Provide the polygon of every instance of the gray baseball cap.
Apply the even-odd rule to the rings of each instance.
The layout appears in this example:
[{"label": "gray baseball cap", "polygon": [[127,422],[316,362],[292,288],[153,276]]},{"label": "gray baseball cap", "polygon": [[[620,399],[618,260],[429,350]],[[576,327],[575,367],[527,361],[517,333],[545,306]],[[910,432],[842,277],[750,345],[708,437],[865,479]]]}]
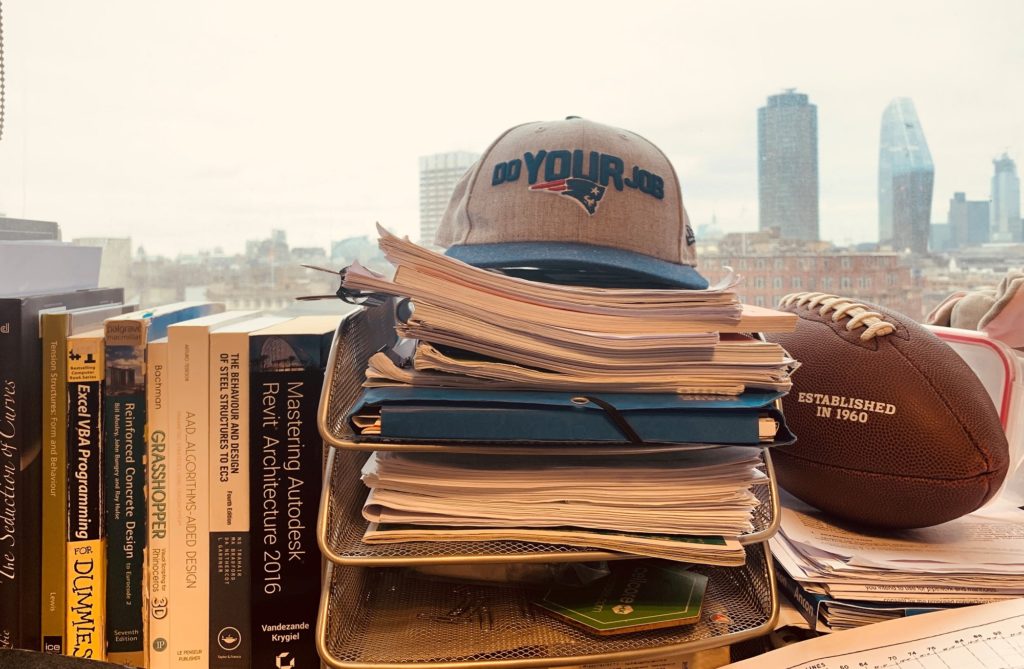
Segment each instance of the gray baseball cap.
[{"label": "gray baseball cap", "polygon": [[448,255],[476,266],[499,269],[526,275],[535,270],[542,277],[569,277],[586,284],[588,275],[634,285],[668,286],[699,289],[706,288],[709,282],[696,271],[695,241],[683,203],[676,173],[668,159],[654,144],[634,133],[572,116],[562,121],[526,123],[504,132],[458,182],[435,238]]}]

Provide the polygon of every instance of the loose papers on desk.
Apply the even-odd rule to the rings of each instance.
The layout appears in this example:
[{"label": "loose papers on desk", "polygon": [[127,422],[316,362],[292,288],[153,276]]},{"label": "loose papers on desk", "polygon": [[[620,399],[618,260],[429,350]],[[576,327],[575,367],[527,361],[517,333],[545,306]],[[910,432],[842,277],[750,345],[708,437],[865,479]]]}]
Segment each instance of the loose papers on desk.
[{"label": "loose papers on desk", "polygon": [[896,667],[967,669],[1018,669],[1024,666],[1024,647],[1020,645],[1021,631],[1024,626],[1024,598],[1009,601],[966,607],[882,623],[866,628],[846,631],[801,642],[737,663],[728,665],[728,669],[830,669],[859,668],[879,669]]},{"label": "loose papers on desk", "polygon": [[[693,561],[737,565],[743,563],[742,550],[735,538],[754,529],[750,515],[759,502],[750,486],[768,483],[766,475],[757,468],[761,457],[750,449],[727,447],[692,453],[635,457],[491,458],[377,451],[367,462],[361,478],[371,490],[362,514],[367,520],[383,525],[401,525],[406,540],[455,540],[461,530],[468,530],[460,540],[480,540],[471,533],[485,530],[504,530],[506,535],[488,531],[487,539],[515,539],[620,550],[658,558],[688,550],[695,559],[704,553],[715,560],[697,559]],[[423,533],[410,537],[408,526],[425,526]],[[686,538],[691,535],[713,538],[696,542]],[[379,540],[382,528],[371,528]],[[607,542],[616,540],[620,545],[612,549]]]},{"label": "loose papers on desk", "polygon": [[791,443],[794,439],[773,402],[783,394],[775,392],[748,392],[738,396],[683,396],[674,394],[604,393],[597,395],[535,391],[492,391],[482,395],[473,391],[410,387],[366,388],[346,417],[356,434],[365,439],[503,441],[524,442],[630,442],[752,445],[761,447]]},{"label": "loose papers on desk", "polygon": [[[780,582],[791,581],[789,591],[812,617],[820,614],[819,602],[832,601],[837,614],[852,616],[854,602],[876,604],[906,604],[904,614],[923,608],[990,602],[1024,595],[1024,512],[1018,509],[981,511],[935,527],[870,534],[834,524],[827,517],[784,493],[780,533],[771,540],[772,552],[781,568]],[[891,613],[902,607],[889,606]]]}]

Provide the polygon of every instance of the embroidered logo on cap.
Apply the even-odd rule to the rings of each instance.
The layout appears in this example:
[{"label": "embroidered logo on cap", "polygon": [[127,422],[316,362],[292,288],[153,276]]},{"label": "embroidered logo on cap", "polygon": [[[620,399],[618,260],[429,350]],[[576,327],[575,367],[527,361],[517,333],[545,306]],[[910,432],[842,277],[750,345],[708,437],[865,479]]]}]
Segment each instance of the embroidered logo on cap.
[{"label": "embroidered logo on cap", "polygon": [[570,178],[546,182],[530,186],[530,190],[541,190],[574,198],[591,216],[595,213],[598,203],[603,196],[606,188],[590,180],[579,178]]},{"label": "embroidered logo on cap", "polygon": [[660,200],[664,198],[664,178],[636,165],[632,166],[630,175],[626,177],[624,161],[617,156],[591,151],[585,156],[584,151],[563,149],[550,151],[524,152],[523,157],[497,163],[493,168],[491,187],[519,181],[524,172],[531,191],[547,192],[570,197],[583,207],[592,216],[608,188],[613,186],[617,190],[634,189]]}]

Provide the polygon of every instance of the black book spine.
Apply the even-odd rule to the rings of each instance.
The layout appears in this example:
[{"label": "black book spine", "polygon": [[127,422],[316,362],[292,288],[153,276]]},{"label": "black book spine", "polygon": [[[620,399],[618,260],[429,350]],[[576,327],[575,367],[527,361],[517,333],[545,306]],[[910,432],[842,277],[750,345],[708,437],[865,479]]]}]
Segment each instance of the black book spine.
[{"label": "black book spine", "polygon": [[[322,483],[322,442],[317,426],[317,408],[323,380],[322,359],[307,362],[306,366],[286,370],[274,369],[259,355],[265,337],[251,337],[250,418],[250,494],[252,557],[252,666],[320,666],[314,639],[321,580],[321,562],[315,532],[319,493]],[[295,349],[316,350],[321,337],[308,335],[284,335],[277,338]]]},{"label": "black book spine", "polygon": [[23,416],[26,390],[21,375],[23,370],[19,347],[21,335],[21,312],[19,300],[0,300],[0,648],[26,647],[22,636],[20,604],[24,584],[22,544],[24,493],[22,489],[21,449],[24,427]]}]

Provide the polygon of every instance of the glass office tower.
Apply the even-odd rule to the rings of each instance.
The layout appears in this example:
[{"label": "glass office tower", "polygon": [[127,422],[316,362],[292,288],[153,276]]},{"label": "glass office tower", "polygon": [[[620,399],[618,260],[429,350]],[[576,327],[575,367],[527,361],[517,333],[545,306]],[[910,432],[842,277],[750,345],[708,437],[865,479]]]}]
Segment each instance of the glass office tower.
[{"label": "glass office tower", "polygon": [[990,231],[992,242],[1022,242],[1021,214],[1020,209],[1020,183],[1014,161],[1004,152],[1001,157],[993,160],[994,170],[991,185]]},{"label": "glass office tower", "polygon": [[882,115],[879,161],[879,243],[898,251],[909,250],[915,253],[927,253],[934,177],[934,165],[912,100],[908,98],[895,98],[886,108]]}]

